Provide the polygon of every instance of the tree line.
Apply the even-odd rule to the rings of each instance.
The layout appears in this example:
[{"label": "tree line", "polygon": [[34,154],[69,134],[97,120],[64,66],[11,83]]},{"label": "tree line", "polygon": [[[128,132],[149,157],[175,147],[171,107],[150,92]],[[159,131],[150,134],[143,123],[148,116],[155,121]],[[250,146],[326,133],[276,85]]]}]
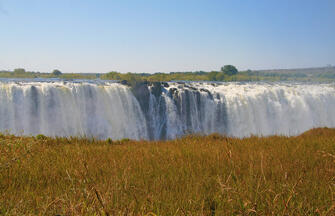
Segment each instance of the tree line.
[{"label": "tree line", "polygon": [[107,73],[93,73],[89,74],[79,73],[62,73],[59,69],[55,69],[49,73],[43,73],[39,72],[27,71],[23,68],[17,68],[12,71],[0,71],[0,78],[49,78],[72,79],[92,79],[115,80],[124,80],[131,83],[142,82],[148,81],[149,82],[156,82],[179,81],[183,80],[186,81],[335,81],[335,67],[304,69],[266,70],[258,71],[254,70],[238,71],[236,67],[232,65],[225,65],[219,69],[221,70],[207,72],[203,71],[187,72],[153,73],[155,74],[145,73],[122,73],[114,71]]}]

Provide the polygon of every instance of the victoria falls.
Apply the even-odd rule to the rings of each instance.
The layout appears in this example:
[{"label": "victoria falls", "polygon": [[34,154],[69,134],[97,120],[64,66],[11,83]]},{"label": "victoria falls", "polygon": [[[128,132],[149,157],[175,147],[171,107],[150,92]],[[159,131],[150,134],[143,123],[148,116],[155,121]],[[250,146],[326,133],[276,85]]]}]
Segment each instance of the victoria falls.
[{"label": "victoria falls", "polygon": [[335,216],[335,0],[283,0],[279,1],[257,0],[98,0],[94,1],[68,0],[47,1],[41,0],[0,0],[0,216],[33,215],[70,216],[243,216],[281,215]]},{"label": "victoria falls", "polygon": [[46,80],[36,81],[4,80],[0,82],[0,131],[18,135],[32,135],[43,134],[49,136],[67,136],[90,137],[102,139],[110,138],[115,140],[126,138],[141,140],[173,139],[189,134],[197,134],[208,135],[214,133],[235,137],[282,135],[288,136],[297,135],[310,129],[320,127],[335,127],[335,84],[284,82],[239,82],[167,82],[139,83],[133,87],[116,82],[100,81],[58,81]]}]

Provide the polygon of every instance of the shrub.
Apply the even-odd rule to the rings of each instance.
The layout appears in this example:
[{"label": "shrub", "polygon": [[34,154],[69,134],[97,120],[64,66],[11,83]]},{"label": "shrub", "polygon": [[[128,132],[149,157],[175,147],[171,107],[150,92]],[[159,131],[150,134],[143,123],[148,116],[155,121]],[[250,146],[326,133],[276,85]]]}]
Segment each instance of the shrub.
[{"label": "shrub", "polygon": [[120,140],[121,143],[128,142],[131,140],[128,138],[124,138]]},{"label": "shrub", "polygon": [[105,141],[109,144],[113,144],[113,140],[110,138],[109,138]]},{"label": "shrub", "polygon": [[38,134],[37,136],[36,134],[36,139],[40,140],[44,140],[48,138],[46,136],[42,134]]}]

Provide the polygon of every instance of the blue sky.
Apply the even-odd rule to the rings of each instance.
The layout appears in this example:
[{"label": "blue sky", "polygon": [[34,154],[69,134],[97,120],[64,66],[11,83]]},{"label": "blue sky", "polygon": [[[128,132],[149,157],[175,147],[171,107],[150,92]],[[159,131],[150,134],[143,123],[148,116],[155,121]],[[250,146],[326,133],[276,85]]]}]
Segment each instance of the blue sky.
[{"label": "blue sky", "polygon": [[241,69],[291,68],[325,66],[329,64],[335,65],[335,0],[329,0],[136,0],[5,0],[0,0],[0,69],[12,69],[20,67],[35,71],[49,72],[56,68],[64,72],[107,72],[111,71],[130,72],[164,72],[177,71],[216,70],[226,64],[232,64]]}]

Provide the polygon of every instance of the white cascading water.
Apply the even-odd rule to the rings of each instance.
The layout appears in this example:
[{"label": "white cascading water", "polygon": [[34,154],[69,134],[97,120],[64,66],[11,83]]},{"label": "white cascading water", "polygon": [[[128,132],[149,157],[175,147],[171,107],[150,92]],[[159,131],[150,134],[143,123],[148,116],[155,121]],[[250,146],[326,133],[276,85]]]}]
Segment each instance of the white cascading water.
[{"label": "white cascading water", "polygon": [[20,135],[29,135],[44,134],[50,136],[81,136],[103,138],[111,137],[115,139],[120,139],[126,137],[134,139],[148,138],[145,122],[140,106],[128,87],[115,83],[100,85],[90,83],[36,82],[2,82],[0,85],[0,131],[12,133]]},{"label": "white cascading water", "polygon": [[[200,95],[200,102],[196,102],[195,94],[189,94],[190,111],[191,121],[190,132],[199,132],[207,134],[217,132],[236,137],[244,137],[252,135],[264,136],[273,135],[297,135],[312,128],[321,127],[335,127],[335,88],[334,84],[313,84],[291,83],[227,83],[216,85],[196,83],[191,84],[186,84],[192,88],[192,93],[196,88]],[[173,138],[176,134],[181,135],[185,127],[185,119],[176,118],[174,112],[169,112],[170,118],[168,118],[168,137]],[[185,98],[184,88],[183,87],[178,94]],[[211,97],[209,97],[207,92],[210,92]],[[170,88],[176,86],[170,85]],[[197,118],[200,114],[201,118]]]},{"label": "white cascading water", "polygon": [[[21,135],[29,135],[44,134],[50,136],[77,136],[96,137],[102,139],[110,138],[115,139],[127,138],[136,139],[171,139],[189,133],[195,133],[208,134],[216,132],[230,136],[243,137],[253,135],[267,136],[272,135],[296,135],[314,127],[335,127],[335,84],[272,83],[200,83],[196,82],[184,83],[169,83],[166,87],[160,86],[160,93],[154,93],[152,87],[147,87],[149,94],[149,98],[141,98],[132,92],[137,90],[117,83],[107,82],[100,82],[26,81],[0,81],[0,131]],[[144,104],[148,104],[147,108],[143,108]]]}]

